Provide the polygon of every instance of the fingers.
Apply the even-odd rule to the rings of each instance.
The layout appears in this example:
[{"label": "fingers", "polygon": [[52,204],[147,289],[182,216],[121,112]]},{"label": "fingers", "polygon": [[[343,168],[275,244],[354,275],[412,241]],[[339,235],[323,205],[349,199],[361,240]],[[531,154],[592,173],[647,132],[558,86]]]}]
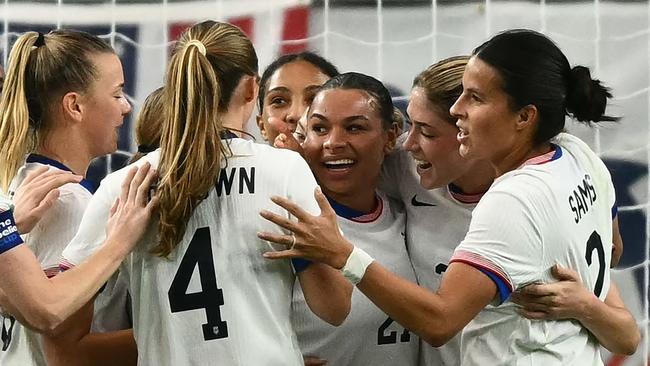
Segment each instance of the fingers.
[{"label": "fingers", "polygon": [[310,356],[305,356],[304,358],[304,362],[305,366],[322,366],[327,364],[327,360],[316,357]]},{"label": "fingers", "polygon": [[522,295],[533,297],[540,297],[552,295],[554,293],[552,289],[552,284],[531,284],[517,291]]},{"label": "fingers", "polygon": [[136,199],[138,195],[138,189],[141,185],[148,173],[151,167],[150,163],[146,162],[146,163],[139,167],[131,183],[129,188],[128,201],[136,205]]},{"label": "fingers", "polygon": [[283,259],[298,258],[303,256],[297,251],[293,249],[288,249],[290,250],[276,251],[272,251],[266,252],[262,255],[268,259]]},{"label": "fingers", "polygon": [[308,221],[312,216],[306,212],[296,204],[286,198],[277,196],[274,196],[270,198],[273,202],[286,210],[292,215],[301,221]]},{"label": "fingers", "polygon": [[294,240],[291,235],[286,235],[274,233],[266,232],[258,232],[257,235],[260,239],[268,241],[273,243],[282,245],[287,246],[291,246],[294,244]]},{"label": "fingers", "polygon": [[119,206],[120,200],[118,197],[114,202],[110,210],[109,218],[113,216],[117,211]]},{"label": "fingers", "polygon": [[322,192],[321,187],[317,186],[314,191],[314,196],[321,210],[321,215],[324,216],[330,216],[328,217],[336,216],[336,214],[326,197]]},{"label": "fingers", "polygon": [[576,272],[568,268],[565,268],[558,264],[557,264],[552,267],[551,271],[554,277],[561,281],[580,281],[579,274]]},{"label": "fingers", "polygon": [[41,165],[43,166],[39,166],[35,169],[29,172],[25,178],[22,183],[23,185],[28,183],[46,173],[49,169],[49,167],[45,165]]},{"label": "fingers", "polygon": [[154,169],[149,169],[146,175],[141,184],[137,187],[136,203],[142,206],[146,206],[149,199],[149,193],[152,185],[157,178],[157,171]]},{"label": "fingers", "polygon": [[33,211],[32,214],[34,216],[40,217],[43,212],[48,210],[55,203],[59,196],[61,192],[57,189],[49,191],[45,197]]},{"label": "fingers", "polygon": [[520,315],[526,318],[536,320],[548,320],[552,319],[551,315],[547,313],[540,311],[529,311],[521,309],[518,312]]},{"label": "fingers", "polygon": [[127,202],[131,185],[132,182],[135,175],[138,171],[138,169],[136,166],[132,166],[128,171],[126,176],[122,182],[121,190],[120,194],[119,199],[121,203]]}]

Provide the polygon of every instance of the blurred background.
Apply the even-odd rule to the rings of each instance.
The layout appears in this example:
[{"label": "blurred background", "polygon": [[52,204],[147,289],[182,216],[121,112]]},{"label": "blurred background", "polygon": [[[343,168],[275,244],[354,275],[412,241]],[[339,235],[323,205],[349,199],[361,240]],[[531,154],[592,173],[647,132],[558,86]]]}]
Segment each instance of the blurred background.
[{"label": "blurred background", "polygon": [[[612,172],[618,195],[620,225],[625,245],[624,255],[613,276],[642,330],[644,342],[635,355],[627,358],[605,354],[608,365],[648,365],[648,333],[649,241],[650,224],[647,217],[649,184],[648,180],[650,80],[650,1],[502,1],[480,0],[455,1],[447,0],[320,0],[109,0],[4,0],[0,7],[2,57],[5,65],[10,46],[21,33],[30,30],[45,32],[58,28],[76,28],[99,35],[110,42],[121,57],[125,72],[126,91],[135,110],[122,127],[118,153],[96,161],[89,174],[96,180],[123,163],[130,152],[135,150],[131,123],[145,97],[162,83],[170,48],[177,37],[189,24],[206,19],[227,21],[240,27],[254,42],[260,61],[260,73],[276,56],[310,49],[330,59],[342,71],[358,71],[377,77],[388,85],[398,105],[404,109],[413,77],[427,66],[445,57],[471,53],[472,49],[499,31],[511,28],[529,28],[545,33],[559,45],[572,63],[590,67],[593,75],[611,87],[615,97],[609,113],[623,117],[620,122],[592,128],[568,122],[568,129],[582,138],[600,154]],[[247,129],[260,140],[256,125],[251,120]]]}]

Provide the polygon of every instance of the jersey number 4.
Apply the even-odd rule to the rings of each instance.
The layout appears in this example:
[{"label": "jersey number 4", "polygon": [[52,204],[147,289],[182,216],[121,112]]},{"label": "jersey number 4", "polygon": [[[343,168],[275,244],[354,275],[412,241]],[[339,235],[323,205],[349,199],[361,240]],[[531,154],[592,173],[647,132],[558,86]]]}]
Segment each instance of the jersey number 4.
[{"label": "jersey number 4", "polygon": [[[172,313],[189,311],[204,308],[208,322],[202,325],[203,333],[205,341],[229,337],[227,323],[221,319],[220,306],[224,304],[223,293],[217,284],[209,228],[205,227],[196,230],[170,287],[168,293],[169,302]],[[197,265],[201,284],[201,292],[187,293],[191,278]]]}]

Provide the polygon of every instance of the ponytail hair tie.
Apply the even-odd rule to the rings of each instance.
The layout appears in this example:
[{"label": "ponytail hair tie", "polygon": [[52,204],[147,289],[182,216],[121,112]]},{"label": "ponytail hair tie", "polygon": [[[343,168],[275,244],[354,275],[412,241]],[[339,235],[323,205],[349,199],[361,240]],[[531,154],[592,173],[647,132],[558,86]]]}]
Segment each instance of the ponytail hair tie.
[{"label": "ponytail hair tie", "polygon": [[37,48],[45,45],[45,41],[44,34],[40,32],[38,32],[38,36],[35,41],[33,46]]},{"label": "ponytail hair tie", "polygon": [[192,39],[194,40],[190,40],[187,44],[186,47],[192,46],[196,46],[201,54],[205,56],[207,51],[205,46],[200,40]]},{"label": "ponytail hair tie", "polygon": [[138,153],[147,154],[156,150],[156,148],[148,145],[138,145],[137,151]]}]

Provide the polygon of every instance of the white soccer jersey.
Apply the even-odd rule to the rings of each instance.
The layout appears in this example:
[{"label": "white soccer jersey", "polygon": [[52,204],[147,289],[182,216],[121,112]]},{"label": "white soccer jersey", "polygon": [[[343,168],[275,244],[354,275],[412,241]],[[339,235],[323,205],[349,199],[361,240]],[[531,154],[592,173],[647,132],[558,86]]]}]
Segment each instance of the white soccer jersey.
[{"label": "white soccer jersey", "polygon": [[[93,194],[87,188],[88,181],[83,184],[67,184],[59,188],[60,194],[58,200],[48,211],[30,233],[24,236],[25,242],[35,254],[47,276],[52,277],[58,273],[58,265],[61,253],[69,241],[76,232],[85,208]],[[0,353],[0,365],[17,366],[46,365],[45,358],[43,353],[41,335],[26,328],[10,317],[2,318],[3,338],[3,347]],[[42,165],[49,165],[51,169],[70,170],[57,162],[38,155],[30,155],[25,165],[21,167],[10,186],[10,196],[18,188],[28,173]]]},{"label": "white soccer jersey", "polygon": [[[269,200],[272,195],[286,196],[312,214],[318,214],[319,210],[313,194],[316,183],[307,165],[298,154],[236,138],[228,140],[232,153],[207,197],[196,208],[188,223],[183,239],[168,258],[153,256],[149,252],[155,243],[155,223],[122,266],[132,297],[134,330],[138,348],[138,363],[144,365],[283,365],[302,365],[302,359],[290,319],[292,293],[295,277],[289,260],[269,260],[262,257],[264,252],[283,248],[261,240],[255,235],[259,231],[281,232],[278,227],[260,217],[259,212],[264,209],[285,215],[289,215]],[[127,172],[123,169],[106,177],[84,216],[78,233],[64,253],[64,259],[76,265],[100,245],[105,237],[103,225],[96,224],[106,222],[111,205],[120,192],[120,185]],[[155,168],[158,164],[159,150],[146,156],[135,164],[150,162]]]},{"label": "white soccer jersey", "polygon": [[[351,311],[343,324],[338,327],[334,327],[320,319],[310,311],[299,285],[297,282],[294,291],[292,321],[303,355],[319,357],[327,360],[328,364],[340,366],[373,365],[378,366],[408,366],[417,364],[419,343],[418,337],[395,322],[376,306],[361,292],[355,287],[352,294]],[[405,215],[400,204],[379,194],[380,205],[376,213],[362,217],[339,205],[333,204],[338,216],[339,225],[347,239],[367,252],[389,270],[403,278],[415,282],[414,272],[405,247],[404,234]]]},{"label": "white soccer jersey", "polygon": [[[406,228],[406,239],[408,251],[419,285],[436,292],[440,285],[441,280],[455,249],[466,235],[471,217],[471,213],[481,196],[477,195],[465,195],[450,187],[427,190],[420,185],[415,162],[408,152],[402,148],[401,144],[405,138],[406,134],[399,137],[397,149],[385,159],[382,169],[381,187],[394,197],[403,202],[407,213]],[[421,340],[421,348],[419,366],[456,366],[460,364],[460,335],[458,335],[442,346],[436,348]]]},{"label": "white soccer jersey", "polygon": [[[562,134],[553,141],[559,145],[549,154],[530,160],[521,167],[498,178],[476,207],[467,236],[455,251],[452,261],[467,263],[489,274],[498,285],[502,301],[512,291],[534,282],[555,282],[550,270],[555,263],[577,270],[585,286],[604,300],[610,285],[609,267],[612,245],[612,208],[615,203],[614,188],[608,171],[602,162],[582,141],[570,135]],[[462,365],[602,365],[597,341],[578,321],[536,321],[521,317],[512,302],[490,304],[466,326],[462,334]]]}]

